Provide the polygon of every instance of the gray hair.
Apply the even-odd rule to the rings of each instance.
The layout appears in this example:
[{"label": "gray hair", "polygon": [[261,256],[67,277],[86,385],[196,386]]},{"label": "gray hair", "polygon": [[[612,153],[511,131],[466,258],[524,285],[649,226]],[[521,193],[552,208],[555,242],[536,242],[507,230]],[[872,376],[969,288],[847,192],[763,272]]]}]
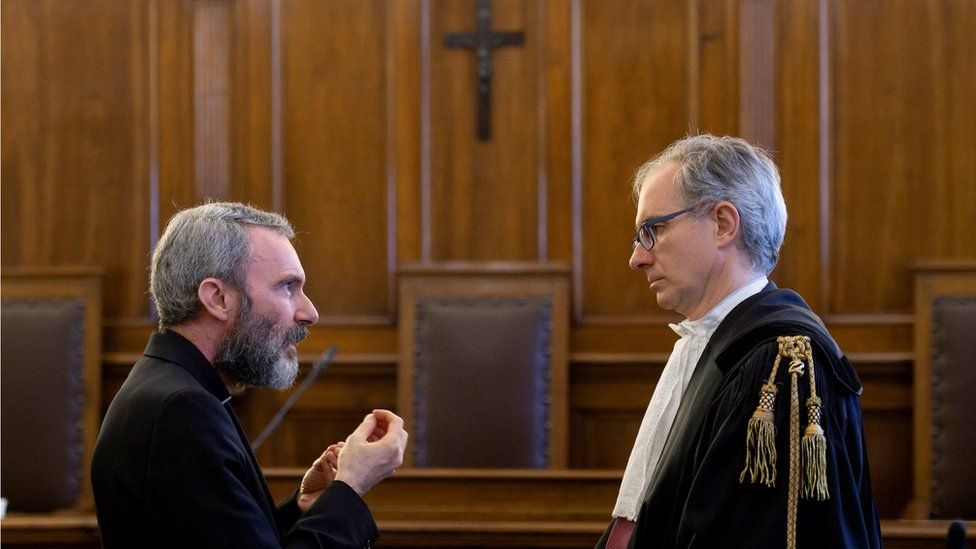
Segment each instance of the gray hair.
[{"label": "gray hair", "polygon": [[294,231],[289,221],[279,214],[263,211],[245,204],[224,202],[213,202],[180,211],[172,217],[153,251],[150,268],[150,292],[158,313],[160,330],[177,325],[194,318],[201,306],[198,296],[199,284],[205,279],[211,277],[223,280],[235,289],[243,291],[246,287],[246,265],[252,253],[247,233],[248,226],[268,228],[284,235],[290,240],[294,238]]},{"label": "gray hair", "polygon": [[777,263],[786,228],[787,212],[781,189],[779,172],[769,155],[763,150],[741,139],[727,136],[721,137],[705,134],[686,137],[674,142],[663,152],[650,159],[638,169],[633,182],[634,196],[639,196],[642,185],[648,175],[667,164],[676,163],[680,166],[674,177],[679,198],[685,206],[695,206],[697,213],[701,214],[708,211],[720,201],[729,201],[739,212],[742,237],[741,246],[749,255],[754,271],[769,274]]}]

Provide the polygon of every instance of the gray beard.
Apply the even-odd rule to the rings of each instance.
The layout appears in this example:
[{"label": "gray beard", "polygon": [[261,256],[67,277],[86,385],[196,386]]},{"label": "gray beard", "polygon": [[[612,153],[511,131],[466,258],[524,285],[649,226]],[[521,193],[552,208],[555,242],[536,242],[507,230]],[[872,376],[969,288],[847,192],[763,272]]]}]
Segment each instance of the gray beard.
[{"label": "gray beard", "polygon": [[254,313],[249,300],[245,295],[233,329],[224,336],[217,354],[216,367],[238,388],[264,387],[279,390],[286,390],[292,386],[299,370],[297,358],[286,355],[287,347],[298,343],[307,336],[308,331],[305,325],[283,330],[276,329],[275,321],[267,317]]}]

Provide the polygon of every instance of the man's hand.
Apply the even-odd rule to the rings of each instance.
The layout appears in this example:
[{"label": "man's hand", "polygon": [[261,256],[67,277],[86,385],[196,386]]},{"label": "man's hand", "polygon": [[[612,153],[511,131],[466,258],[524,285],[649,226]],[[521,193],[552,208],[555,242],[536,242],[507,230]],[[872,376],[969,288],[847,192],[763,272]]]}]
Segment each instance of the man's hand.
[{"label": "man's hand", "polygon": [[408,435],[403,428],[403,420],[388,410],[373,410],[346,440],[341,452],[338,456],[336,479],[346,483],[361,496],[376,484],[394,473],[397,467],[401,466]]},{"label": "man's hand", "polygon": [[336,476],[339,454],[346,443],[341,441],[328,447],[319,458],[314,461],[312,467],[307,471],[302,480],[297,502],[299,509],[303,512],[307,511],[318,498],[328,485]]}]

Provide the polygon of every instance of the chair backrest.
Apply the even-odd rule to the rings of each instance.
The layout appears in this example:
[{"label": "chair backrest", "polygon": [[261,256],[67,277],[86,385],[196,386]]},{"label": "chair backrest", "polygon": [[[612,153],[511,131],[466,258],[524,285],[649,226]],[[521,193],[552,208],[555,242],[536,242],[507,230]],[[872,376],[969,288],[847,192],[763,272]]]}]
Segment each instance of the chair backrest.
[{"label": "chair backrest", "polygon": [[49,512],[64,509],[88,509],[92,506],[88,471],[97,431],[101,404],[101,286],[98,271],[83,269],[55,269],[37,270],[3,269],[2,274],[0,336],[0,392],[3,450],[0,456],[0,494],[8,500],[8,510],[12,512]]},{"label": "chair backrest", "polygon": [[917,270],[915,281],[915,326],[914,415],[914,496],[905,514],[907,518],[928,519],[976,519],[976,469],[972,465],[972,430],[976,422],[976,327],[976,263],[952,263],[925,266]]},{"label": "chair backrest", "polygon": [[398,372],[398,407],[412,436],[405,464],[416,467],[461,468],[566,468],[567,458],[567,375],[569,318],[568,269],[561,266],[526,266],[494,264],[486,267],[404,267],[399,271],[400,345]]}]

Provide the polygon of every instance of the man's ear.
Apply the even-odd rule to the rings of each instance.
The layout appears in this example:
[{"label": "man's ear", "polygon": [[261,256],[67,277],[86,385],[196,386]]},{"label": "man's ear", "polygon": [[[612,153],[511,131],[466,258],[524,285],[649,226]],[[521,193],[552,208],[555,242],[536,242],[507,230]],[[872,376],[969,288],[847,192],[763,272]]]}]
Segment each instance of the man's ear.
[{"label": "man's ear", "polygon": [[239,292],[231,287],[222,280],[210,277],[203,280],[198,287],[198,297],[205,310],[213,317],[223,323],[235,318],[240,302]]},{"label": "man's ear", "polygon": [[720,201],[713,209],[712,214],[717,222],[716,235],[720,246],[731,244],[735,242],[740,232],[740,216],[735,206],[731,203],[727,201]]}]

